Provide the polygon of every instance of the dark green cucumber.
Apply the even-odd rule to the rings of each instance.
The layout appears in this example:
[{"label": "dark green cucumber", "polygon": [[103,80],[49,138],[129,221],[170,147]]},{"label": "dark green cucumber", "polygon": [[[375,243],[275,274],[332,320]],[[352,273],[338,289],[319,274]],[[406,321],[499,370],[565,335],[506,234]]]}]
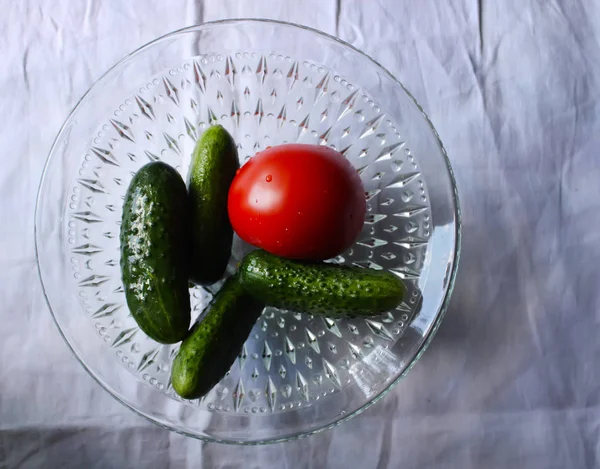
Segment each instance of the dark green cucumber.
[{"label": "dark green cucumber", "polygon": [[171,380],[174,390],[183,398],[192,399],[201,397],[211,390],[230,369],[263,309],[263,305],[246,292],[240,285],[237,274],[228,279],[208,307],[200,322],[194,326],[190,335],[183,342],[173,363]]},{"label": "dark green cucumber", "polygon": [[188,187],[191,203],[192,257],[190,277],[196,283],[204,285],[212,284],[221,278],[227,266],[231,251],[233,232],[228,215],[227,206],[228,190],[239,166],[236,144],[230,134],[219,124],[206,130],[197,143],[193,154],[190,170]]},{"label": "dark green cucumber", "polygon": [[176,343],[186,336],[190,322],[190,305],[187,276],[188,230],[186,225],[188,200],[185,184],[178,172],[167,164],[160,162],[153,162],[143,167],[135,174],[126,193],[120,233],[122,278],[128,306],[139,327],[151,338],[162,343]]},{"label": "dark green cucumber", "polygon": [[240,282],[245,289],[259,300],[270,306],[301,312],[326,315],[330,317],[364,317],[373,316],[394,308],[401,303],[405,289],[401,280],[389,272],[323,263],[303,263],[281,258],[259,250],[246,255],[239,268]]}]

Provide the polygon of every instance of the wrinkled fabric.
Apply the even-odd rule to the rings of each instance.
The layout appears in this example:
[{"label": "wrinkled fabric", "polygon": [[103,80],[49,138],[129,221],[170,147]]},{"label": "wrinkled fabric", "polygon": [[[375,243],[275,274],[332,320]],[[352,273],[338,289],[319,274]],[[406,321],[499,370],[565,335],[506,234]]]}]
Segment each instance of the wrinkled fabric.
[{"label": "wrinkled fabric", "polygon": [[[4,0],[0,2],[0,150],[0,212],[3,219],[0,246],[0,468],[306,468],[417,469],[592,468],[600,466],[600,374],[596,360],[600,355],[600,44],[600,3],[594,0],[377,0],[303,0],[298,2],[219,0],[128,1]],[[63,342],[45,304],[36,271],[33,243],[33,214],[38,181],[52,141],[71,108],[92,83],[118,59],[153,38],[182,27],[228,17],[269,17],[308,25],[338,36],[368,53],[400,79],[422,104],[442,137],[455,171],[462,205],[464,246],[452,305],[432,345],[405,380],[377,404],[347,423],[307,439],[262,447],[234,447],[199,442],[159,428],[120,405],[90,378]]]}]

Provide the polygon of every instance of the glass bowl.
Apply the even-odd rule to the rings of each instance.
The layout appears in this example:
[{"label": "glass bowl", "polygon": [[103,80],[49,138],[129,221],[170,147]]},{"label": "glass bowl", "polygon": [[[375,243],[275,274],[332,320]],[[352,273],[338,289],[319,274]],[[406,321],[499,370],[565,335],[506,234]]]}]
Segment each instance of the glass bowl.
[{"label": "glass bowl", "polygon": [[[324,430],[352,417],[384,395],[409,369],[429,343],[447,307],[455,276],[459,250],[460,220],[454,179],[446,154],[433,127],[415,100],[389,72],[355,48],[321,32],[285,23],[260,20],[233,20],[206,24],[174,32],[145,46],[123,59],[93,85],[66,120],[50,152],[39,189],[35,218],[35,237],[38,268],[49,307],[64,338],[87,371],[120,402],[159,425],[202,440],[253,444],[284,440]],[[215,122],[225,126],[236,140],[242,164],[258,150],[291,141],[327,145],[340,150],[356,167],[365,185],[368,209],[365,226],[353,247],[332,261],[391,271],[407,282],[408,294],[400,307],[372,319],[335,320],[266,307],[227,376],[203,399],[190,401],[179,398],[170,387],[170,366],[179,345],[159,345],[138,329],[127,308],[120,277],[118,233],[124,194],[134,172],[149,161],[164,160],[185,175],[194,143],[203,130]],[[219,286],[190,289],[194,319],[199,315]],[[230,274],[248,248],[236,238],[228,270]]]}]

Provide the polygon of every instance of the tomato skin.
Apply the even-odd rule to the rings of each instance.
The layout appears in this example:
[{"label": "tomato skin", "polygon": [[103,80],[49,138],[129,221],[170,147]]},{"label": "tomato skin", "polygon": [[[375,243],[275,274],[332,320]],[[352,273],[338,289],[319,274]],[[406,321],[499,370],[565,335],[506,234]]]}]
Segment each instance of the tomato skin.
[{"label": "tomato skin", "polygon": [[234,230],[244,241],[279,256],[299,260],[322,260],[334,257],[350,247],[363,227],[366,207],[364,188],[359,176],[350,162],[338,152],[328,147],[302,144],[287,144],[268,148],[252,157],[239,171],[233,181],[229,191],[228,202],[229,217]]}]

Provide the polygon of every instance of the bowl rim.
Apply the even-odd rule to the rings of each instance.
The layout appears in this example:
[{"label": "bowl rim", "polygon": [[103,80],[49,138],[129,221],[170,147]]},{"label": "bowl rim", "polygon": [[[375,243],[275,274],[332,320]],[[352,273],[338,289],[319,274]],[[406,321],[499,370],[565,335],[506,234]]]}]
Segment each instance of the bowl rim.
[{"label": "bowl rim", "polygon": [[[431,121],[419,103],[405,86],[396,77],[377,61],[361,50],[335,36],[311,27],[280,20],[247,17],[242,18],[215,20],[181,28],[156,38],[127,54],[94,81],[72,108],[60,128],[51,146],[39,181],[34,211],[34,248],[37,271],[45,301],[60,334],[70,350],[89,375],[106,391],[120,403],[142,417],[159,426],[182,435],[203,441],[245,446],[267,444],[294,440],[307,437],[330,429],[347,421],[363,412],[381,399],[397,385],[417,363],[435,336],[448,309],[455,284],[461,252],[462,228],[462,219],[456,180],[445,148]],[[130,59],[159,42],[178,35],[200,30],[205,26],[218,25],[233,25],[243,23],[261,23],[284,26],[309,31],[346,47],[365,58],[381,70],[387,77],[400,86],[422,115],[430,129],[442,155],[451,182],[455,222],[455,239],[453,263],[449,276],[445,295],[434,321],[425,338],[405,369],[378,394],[358,408],[340,417],[331,423],[322,427],[285,435],[281,437],[247,441],[243,440],[226,440],[189,432],[163,421],[138,409],[123,399],[107,385],[85,363],[68,339],[62,329],[51,305],[45,286],[40,263],[40,251],[37,222],[45,178],[57,145],[72,119],[76,110],[95,86],[119,67]]]}]

